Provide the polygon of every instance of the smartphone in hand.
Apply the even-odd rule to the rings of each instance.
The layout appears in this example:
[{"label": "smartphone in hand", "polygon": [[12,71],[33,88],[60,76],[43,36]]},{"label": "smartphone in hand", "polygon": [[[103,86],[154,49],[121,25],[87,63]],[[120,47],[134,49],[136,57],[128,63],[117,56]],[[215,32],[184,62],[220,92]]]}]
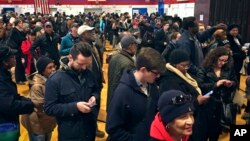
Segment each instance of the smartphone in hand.
[{"label": "smartphone in hand", "polygon": [[208,96],[209,97],[212,93],[213,95],[213,90],[210,91],[203,96]]}]

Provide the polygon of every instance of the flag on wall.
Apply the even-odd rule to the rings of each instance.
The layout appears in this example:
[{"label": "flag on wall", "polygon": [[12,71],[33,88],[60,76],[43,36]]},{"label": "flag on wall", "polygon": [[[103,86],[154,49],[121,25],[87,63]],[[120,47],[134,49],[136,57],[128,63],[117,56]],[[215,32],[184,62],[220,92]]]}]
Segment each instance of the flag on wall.
[{"label": "flag on wall", "polygon": [[50,14],[50,12],[48,0],[34,0],[34,8],[36,13],[40,13],[39,12],[43,14]]}]

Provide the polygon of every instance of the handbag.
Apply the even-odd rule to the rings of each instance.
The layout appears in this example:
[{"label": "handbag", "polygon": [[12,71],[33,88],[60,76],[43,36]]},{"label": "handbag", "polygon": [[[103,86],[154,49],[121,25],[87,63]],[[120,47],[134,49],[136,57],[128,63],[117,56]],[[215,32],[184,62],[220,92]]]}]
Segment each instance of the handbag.
[{"label": "handbag", "polygon": [[228,103],[222,102],[221,114],[221,118],[220,122],[223,128],[224,126],[225,128],[230,129],[230,125],[233,124],[237,123],[236,122],[237,106],[236,104],[232,103]]},{"label": "handbag", "polygon": [[18,141],[19,135],[19,125],[14,123],[2,123],[4,124],[0,124],[0,141]]}]

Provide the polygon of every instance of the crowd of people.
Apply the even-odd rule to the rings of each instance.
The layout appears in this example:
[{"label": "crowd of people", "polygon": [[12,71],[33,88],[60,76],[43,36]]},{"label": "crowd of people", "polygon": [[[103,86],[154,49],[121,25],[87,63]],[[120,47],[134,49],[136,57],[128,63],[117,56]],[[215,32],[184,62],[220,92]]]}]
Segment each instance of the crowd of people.
[{"label": "crowd of people", "polygon": [[[101,93],[104,83],[108,83],[107,100],[107,110],[106,131],[108,135],[107,140],[114,141],[162,140],[169,141],[217,141],[221,133],[228,130],[231,124],[236,124],[237,105],[233,101],[233,97],[238,94],[240,79],[240,72],[243,66],[243,62],[249,54],[248,48],[244,44],[239,33],[239,26],[233,23],[228,25],[222,23],[204,28],[196,21],[195,17],[186,17],[182,19],[176,15],[172,17],[155,13],[149,14],[135,14],[131,16],[127,13],[118,14],[114,13],[80,13],[75,16],[57,12],[54,16],[37,13],[31,14],[2,13],[0,21],[0,99],[0,140],[10,140],[17,141],[19,136],[19,115],[21,115],[21,124],[27,129],[30,141],[50,141],[53,129],[58,125],[58,141],[94,141],[96,136],[104,138],[105,133],[98,129],[97,121],[100,108]],[[106,42],[111,45],[113,51],[108,58],[108,81],[104,80],[102,65]],[[22,85],[28,80],[29,86],[29,94],[25,97],[19,95],[16,84]],[[250,102],[248,101],[244,116],[245,120],[250,120]],[[230,105],[231,114],[227,117],[224,113],[225,105]],[[11,67],[15,67],[15,83],[12,79],[10,71]],[[250,75],[250,67],[246,68]],[[246,92],[249,93],[250,85]],[[211,95],[205,94],[212,91]]]}]

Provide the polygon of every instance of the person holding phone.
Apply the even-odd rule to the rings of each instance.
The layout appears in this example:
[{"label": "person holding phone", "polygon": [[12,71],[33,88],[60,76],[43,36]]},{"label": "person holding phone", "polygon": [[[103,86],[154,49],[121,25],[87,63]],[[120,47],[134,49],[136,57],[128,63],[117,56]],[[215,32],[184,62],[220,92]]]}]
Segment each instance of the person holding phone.
[{"label": "person holding phone", "polygon": [[[202,124],[203,122],[200,132],[204,134],[200,140],[205,140],[209,139],[211,141],[217,141],[222,130],[225,126],[221,126],[222,104],[225,103],[232,103],[232,98],[237,86],[237,81],[236,76],[232,68],[232,60],[230,50],[224,47],[219,47],[210,51],[207,55],[204,61],[203,68],[198,71],[197,77],[197,81],[201,89],[204,94],[212,90],[213,90],[213,94],[211,95],[209,100],[204,104],[204,109],[201,116]],[[234,120],[237,115],[233,115]]]},{"label": "person holding phone", "polygon": [[161,94],[166,91],[171,90],[177,90],[181,91],[186,94],[192,96],[192,101],[194,105],[195,108],[194,113],[194,118],[196,122],[194,123],[193,127],[192,136],[189,138],[193,141],[200,141],[200,130],[198,125],[204,124],[199,120],[200,111],[201,112],[203,112],[201,108],[203,107],[203,104],[211,97],[204,96],[201,90],[198,85],[197,81],[187,72],[190,66],[190,59],[187,53],[181,49],[174,49],[171,53],[169,57],[169,63],[166,64],[166,71],[161,77],[159,81],[159,85],[160,91]]}]

